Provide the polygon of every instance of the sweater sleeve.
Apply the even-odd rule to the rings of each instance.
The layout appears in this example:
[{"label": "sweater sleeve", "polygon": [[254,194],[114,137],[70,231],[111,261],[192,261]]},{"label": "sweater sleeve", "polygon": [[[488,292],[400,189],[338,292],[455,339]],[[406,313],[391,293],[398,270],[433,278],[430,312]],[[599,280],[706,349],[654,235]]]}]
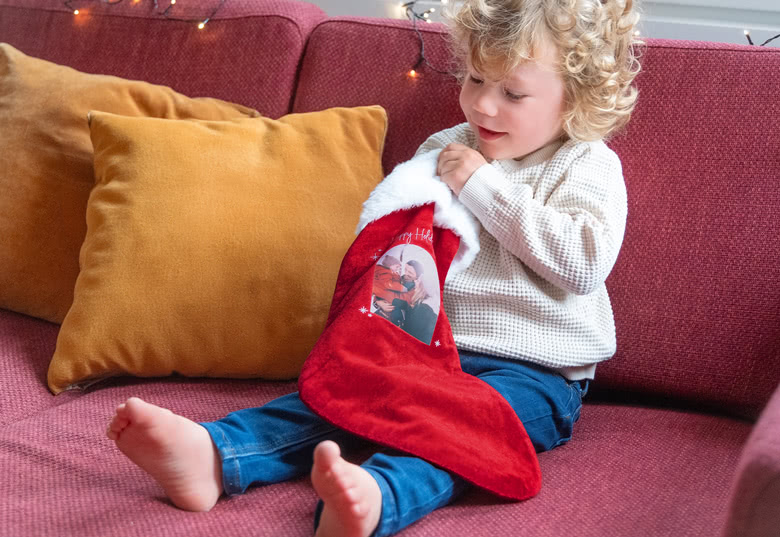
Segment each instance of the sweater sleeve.
[{"label": "sweater sleeve", "polygon": [[589,294],[605,281],[615,262],[623,237],[627,212],[626,192],[619,158],[605,146],[597,151],[592,144],[581,144],[585,148],[566,162],[550,161],[544,171],[543,184],[535,187],[524,183],[514,183],[494,166],[487,164],[479,168],[467,182],[460,194],[461,201],[475,214],[487,231],[519,260],[540,276],[557,287],[579,295]]}]

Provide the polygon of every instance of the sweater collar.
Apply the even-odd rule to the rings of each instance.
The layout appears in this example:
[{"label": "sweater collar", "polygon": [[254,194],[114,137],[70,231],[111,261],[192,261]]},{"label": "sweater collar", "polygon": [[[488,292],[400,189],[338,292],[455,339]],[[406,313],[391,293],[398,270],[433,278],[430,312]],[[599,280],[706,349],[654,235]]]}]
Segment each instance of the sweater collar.
[{"label": "sweater collar", "polygon": [[539,165],[552,158],[555,153],[562,147],[563,141],[558,139],[527,155],[520,160],[510,159],[499,160],[492,163],[499,166],[508,172],[513,172]]}]

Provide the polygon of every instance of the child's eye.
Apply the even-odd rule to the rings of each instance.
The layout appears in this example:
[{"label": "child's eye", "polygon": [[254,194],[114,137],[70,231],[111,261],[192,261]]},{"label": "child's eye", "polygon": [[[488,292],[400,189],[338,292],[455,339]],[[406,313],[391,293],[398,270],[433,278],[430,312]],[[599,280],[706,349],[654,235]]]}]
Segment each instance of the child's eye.
[{"label": "child's eye", "polygon": [[522,100],[525,96],[526,95],[520,94],[516,94],[505,90],[505,94],[508,99],[512,101],[518,101]]},{"label": "child's eye", "polygon": [[480,79],[479,79],[472,75],[469,75],[469,81],[473,83],[478,85],[482,83],[483,81]]}]

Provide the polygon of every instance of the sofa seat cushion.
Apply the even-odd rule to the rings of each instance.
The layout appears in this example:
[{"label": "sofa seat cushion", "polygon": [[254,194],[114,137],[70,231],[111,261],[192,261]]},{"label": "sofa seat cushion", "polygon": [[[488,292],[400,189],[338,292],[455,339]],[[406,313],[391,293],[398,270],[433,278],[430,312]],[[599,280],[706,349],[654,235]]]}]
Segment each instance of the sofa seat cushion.
[{"label": "sofa seat cushion", "polygon": [[[229,527],[234,535],[310,536],[316,498],[306,476],[288,483],[252,488],[244,495],[222,499],[209,514],[194,514],[176,509],[166,500],[158,486],[117,450],[104,435],[106,423],[116,405],[130,396],[138,396],[199,421],[216,420],[232,410],[257,405],[294,390],[295,384],[216,379],[200,380],[167,378],[111,380],[102,389],[77,396],[27,419],[0,427],[0,472],[10,493],[0,508],[0,525],[15,535],[148,536],[166,527],[166,535],[210,535]],[[473,490],[456,503],[430,515],[404,532],[405,537],[445,535],[536,537],[585,536],[685,537],[717,534],[726,505],[728,489],[740,450],[749,432],[751,424],[729,418],[671,410],[612,405],[586,404],[571,443],[539,456],[544,480],[540,495],[522,503],[501,502],[483,491]],[[354,446],[347,452],[355,462],[372,453],[371,446]]]},{"label": "sofa seat cushion", "polygon": [[718,535],[724,519],[732,477],[741,448],[749,433],[751,424],[729,418],[674,410],[585,403],[571,443],[539,455],[543,481],[541,492],[537,497],[519,504],[498,504],[486,493],[474,491],[454,505],[435,512],[420,522],[409,536],[446,535],[472,535],[526,537],[697,537]]},{"label": "sofa seat cushion", "polygon": [[47,369],[54,351],[59,330],[59,325],[0,308],[0,387],[0,427],[26,419],[49,408],[68,402],[76,393],[65,394],[55,399],[47,388],[46,383]]}]

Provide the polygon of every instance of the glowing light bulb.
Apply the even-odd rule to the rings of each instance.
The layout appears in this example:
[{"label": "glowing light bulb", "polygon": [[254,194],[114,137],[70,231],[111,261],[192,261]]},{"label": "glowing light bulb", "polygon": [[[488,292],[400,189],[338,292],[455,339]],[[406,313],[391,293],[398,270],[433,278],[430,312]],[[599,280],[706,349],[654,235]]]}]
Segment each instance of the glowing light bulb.
[{"label": "glowing light bulb", "polygon": [[171,0],[171,5],[175,5],[176,4],[176,0]]},{"label": "glowing light bulb", "polygon": [[201,30],[205,28],[205,24],[206,23],[202,22],[198,24],[198,29]]},{"label": "glowing light bulb", "polygon": [[73,11],[74,15],[79,15],[79,13],[80,13],[78,9],[77,9]]},{"label": "glowing light bulb", "polygon": [[408,72],[408,76],[411,78],[415,78],[418,76],[417,72],[413,69]]}]

